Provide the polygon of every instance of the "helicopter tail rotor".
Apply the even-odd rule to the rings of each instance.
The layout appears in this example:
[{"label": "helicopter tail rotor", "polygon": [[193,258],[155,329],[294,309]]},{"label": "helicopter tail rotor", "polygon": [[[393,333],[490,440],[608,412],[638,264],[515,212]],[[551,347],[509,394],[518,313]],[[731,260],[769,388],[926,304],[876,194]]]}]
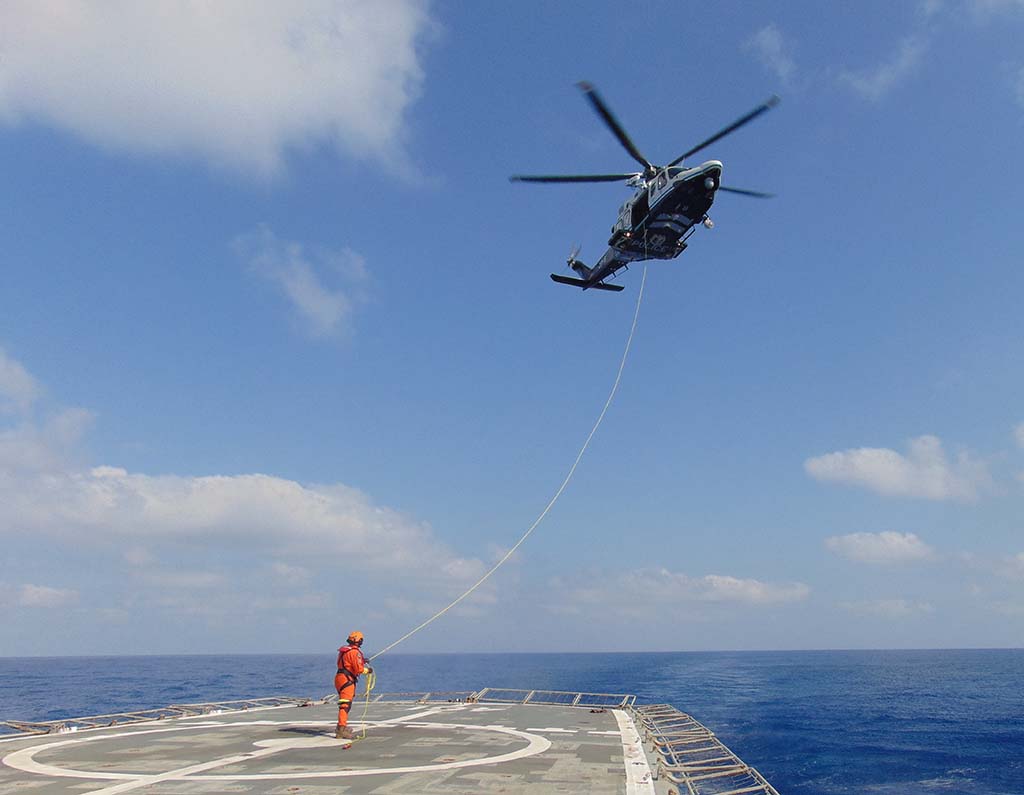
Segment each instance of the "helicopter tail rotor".
[{"label": "helicopter tail rotor", "polygon": [[591,269],[583,262],[577,259],[581,249],[580,244],[574,244],[567,258],[566,262],[570,270],[582,276],[584,279],[588,277]]}]

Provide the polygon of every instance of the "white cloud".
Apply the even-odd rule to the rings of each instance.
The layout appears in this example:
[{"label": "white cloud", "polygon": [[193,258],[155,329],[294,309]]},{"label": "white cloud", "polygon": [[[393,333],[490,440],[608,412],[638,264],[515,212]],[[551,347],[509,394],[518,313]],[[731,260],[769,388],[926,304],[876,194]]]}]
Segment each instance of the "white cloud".
[{"label": "white cloud", "polygon": [[1002,13],[1018,11],[1024,11],[1024,0],[969,0],[969,4],[977,16],[988,17]]},{"label": "white cloud", "polygon": [[921,61],[928,45],[921,36],[909,36],[902,41],[899,50],[892,60],[873,69],[854,72],[846,70],[842,71],[839,76],[840,81],[848,86],[864,98],[873,101],[878,101],[913,73]]},{"label": "white cloud", "polygon": [[102,146],[135,152],[197,154],[216,163],[269,175],[280,169],[286,151],[327,142],[343,152],[389,164],[402,161],[403,116],[424,81],[418,49],[433,29],[424,0],[391,0],[382,4],[357,0],[297,0],[257,5],[241,0],[152,4],[123,0],[84,4],[75,0],[6,0],[0,7],[0,122],[40,121],[62,127]]},{"label": "white cloud", "polygon": [[167,571],[148,571],[140,575],[140,579],[147,584],[161,588],[170,589],[197,590],[217,588],[226,582],[225,576],[221,573],[199,570],[185,570],[178,569]]},{"label": "white cloud", "polygon": [[0,348],[0,414],[7,413],[26,413],[39,396],[41,391],[37,382],[25,369],[19,362],[7,355],[3,348]]},{"label": "white cloud", "polygon": [[804,463],[805,471],[816,479],[862,486],[886,496],[900,496],[939,500],[954,499],[967,500],[976,499],[980,490],[992,485],[985,463],[974,460],[965,452],[959,455],[955,463],[949,462],[937,437],[927,435],[911,440],[907,456],[886,448],[856,448],[808,459]]},{"label": "white cloud", "polygon": [[810,593],[810,587],[802,583],[773,583],[727,575],[713,574],[695,577],[663,568],[657,569],[642,568],[618,573],[612,576],[596,577],[585,583],[555,583],[555,588],[563,592],[562,598],[557,600],[559,612],[581,613],[598,606],[619,614],[650,615],[652,610],[663,609],[668,605],[694,607],[701,604],[715,604],[752,606],[789,603],[804,600]]},{"label": "white cloud", "polygon": [[71,456],[80,439],[93,422],[93,414],[83,409],[65,409],[37,424],[27,420],[12,426],[0,429],[0,490],[4,484],[4,476],[12,477],[17,473],[43,473],[59,467]]},{"label": "white cloud", "polygon": [[1005,558],[996,568],[997,572],[1006,577],[1024,580],[1024,552]]},{"label": "white cloud", "polygon": [[885,599],[857,602],[845,602],[840,605],[843,609],[860,614],[877,616],[889,619],[902,619],[933,612],[935,608],[928,602],[906,600],[901,598],[895,599]]},{"label": "white cloud", "polygon": [[300,610],[318,610],[330,607],[332,602],[330,595],[320,592],[308,592],[295,595],[265,597],[253,600],[252,607],[263,610],[289,609]]},{"label": "white cloud", "polygon": [[398,615],[421,615],[423,611],[423,606],[419,602],[410,599],[395,597],[385,597],[383,601],[384,606],[392,613]]},{"label": "white cloud", "polygon": [[[282,558],[332,566],[343,560],[363,574],[393,578],[423,594],[446,593],[476,580],[486,570],[483,561],[457,556],[437,539],[428,525],[373,501],[367,494],[343,484],[307,484],[263,474],[219,475],[197,477],[132,473],[119,467],[83,465],[79,440],[93,418],[89,412],[72,408],[38,423],[28,418],[0,431],[0,535],[24,535],[39,539],[39,543],[70,542],[75,547],[115,545],[124,564],[132,568],[134,582],[171,591],[215,588],[225,584],[230,561],[225,559],[223,570],[157,567],[152,547],[160,545],[184,555],[188,550],[208,550],[212,544],[240,548],[276,562],[271,565],[273,576],[300,586],[311,571],[297,562],[281,563]],[[28,585],[16,599],[8,595],[6,601],[26,606],[71,599],[74,593]]]},{"label": "white cloud", "polygon": [[825,544],[828,549],[853,561],[881,564],[899,563],[926,560],[934,557],[934,550],[913,533],[898,533],[891,530],[879,533],[868,533],[864,532],[826,538]]},{"label": "white cloud", "polygon": [[312,572],[306,567],[289,564],[279,561],[274,561],[271,566],[271,570],[275,578],[282,583],[295,586],[304,585],[309,582],[312,576]]},{"label": "white cloud", "polygon": [[761,29],[744,43],[744,49],[754,53],[760,61],[784,83],[788,84],[795,75],[796,65],[790,53],[791,46],[784,38],[778,27],[773,23]]},{"label": "white cloud", "polygon": [[16,602],[19,606],[26,607],[51,608],[66,606],[78,602],[78,592],[74,590],[55,588],[47,586],[28,584],[24,584],[19,590]]},{"label": "white cloud", "polygon": [[122,557],[126,562],[135,567],[143,567],[148,566],[154,563],[155,559],[152,553],[144,547],[138,546],[132,546],[124,550]]},{"label": "white cloud", "polygon": [[700,599],[704,601],[727,602],[740,602],[748,604],[760,604],[788,602],[802,600],[810,594],[810,587],[801,583],[773,584],[754,579],[743,579],[725,575],[706,575],[696,580],[697,587],[700,592]]},{"label": "white cloud", "polygon": [[[458,558],[436,541],[429,527],[397,511],[378,505],[359,490],[341,484],[314,485],[262,474],[220,475],[199,477],[151,476],[108,467],[38,471],[13,476],[0,460],[0,528],[73,539],[78,543],[152,543],[169,540],[199,548],[211,543],[244,544],[248,551],[257,549],[337,560],[344,556],[362,571],[384,572],[420,580],[432,578],[446,582],[470,580],[483,572],[481,561]],[[147,575],[152,582],[170,585],[213,585],[215,575],[208,573]]]},{"label": "white cloud", "polygon": [[346,247],[334,252],[317,247],[307,252],[300,243],[280,240],[264,225],[253,232],[238,236],[232,243],[234,250],[248,262],[253,272],[279,287],[298,313],[310,334],[316,337],[336,336],[349,330],[354,306],[365,299],[364,288],[368,278],[365,261],[362,256]]}]

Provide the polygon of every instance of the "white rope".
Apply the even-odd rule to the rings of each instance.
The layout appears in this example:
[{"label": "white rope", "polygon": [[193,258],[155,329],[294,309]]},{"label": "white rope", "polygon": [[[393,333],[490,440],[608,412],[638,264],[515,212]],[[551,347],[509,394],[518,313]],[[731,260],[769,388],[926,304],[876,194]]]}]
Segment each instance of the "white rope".
[{"label": "white rope", "polygon": [[611,404],[619,386],[636,328],[647,274],[647,266],[645,265],[641,281],[632,324],[615,380],[607,399],[599,415],[569,471],[556,492],[544,509],[522,536],[499,561],[468,589],[448,605],[404,635],[372,656],[371,661],[383,655],[439,618],[470,595],[504,564],[527,539],[550,511],[568,485],[582,458],[603,420]]}]

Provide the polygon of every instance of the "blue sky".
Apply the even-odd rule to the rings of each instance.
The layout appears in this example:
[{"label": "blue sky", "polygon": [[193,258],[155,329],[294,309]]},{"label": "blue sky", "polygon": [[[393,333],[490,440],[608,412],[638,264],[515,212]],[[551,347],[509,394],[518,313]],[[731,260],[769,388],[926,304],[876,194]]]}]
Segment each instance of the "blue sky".
[{"label": "blue sky", "polygon": [[630,327],[642,268],[623,274],[624,293],[580,293],[549,282],[577,242],[587,263],[599,258],[624,185],[510,185],[508,174],[630,171],[631,161],[573,86],[593,81],[648,159],[664,163],[776,92],[781,106],[695,157],[723,160],[726,184],[778,193],[772,202],[722,195],[680,259],[651,264],[637,332],[618,396],[569,489],[528,543],[472,598],[400,648],[412,651],[1020,646],[1024,620],[1024,344],[1020,333],[1024,188],[1024,3],[1008,1],[831,4],[543,3],[296,2],[254,14],[249,3],[167,5],[158,20],[146,6],[51,1],[0,6],[0,536],[0,655],[324,651],[357,626],[378,649],[454,598],[513,544],[556,491],[606,398]]}]

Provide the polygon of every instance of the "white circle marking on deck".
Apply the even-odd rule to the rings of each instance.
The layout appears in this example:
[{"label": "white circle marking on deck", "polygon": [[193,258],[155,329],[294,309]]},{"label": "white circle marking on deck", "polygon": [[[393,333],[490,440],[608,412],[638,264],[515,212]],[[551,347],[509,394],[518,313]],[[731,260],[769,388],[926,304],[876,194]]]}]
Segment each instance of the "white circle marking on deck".
[{"label": "white circle marking on deck", "polygon": [[[95,795],[109,790],[121,792],[166,780],[213,781],[243,781],[326,778],[441,771],[475,766],[499,764],[543,753],[551,747],[550,741],[543,737],[507,727],[425,722],[417,723],[417,727],[444,730],[460,729],[501,733],[524,739],[528,745],[515,751],[494,756],[449,762],[401,767],[305,772],[227,775],[189,775],[188,768],[153,774],[104,772],[75,770],[37,762],[33,756],[44,750],[107,739],[183,731],[196,728],[207,729],[227,728],[251,725],[332,726],[332,722],[261,721],[195,724],[185,727],[173,727],[84,737],[36,745],[13,752],[2,759],[2,763],[17,770],[46,776],[109,780],[124,782],[96,791]],[[254,742],[262,750],[252,754],[235,754],[200,765],[204,769],[234,764],[251,758],[289,749],[314,745],[308,737]],[[379,724],[368,720],[367,727]],[[388,726],[388,721],[380,721],[379,725]],[[331,742],[327,747],[338,747]]]}]

